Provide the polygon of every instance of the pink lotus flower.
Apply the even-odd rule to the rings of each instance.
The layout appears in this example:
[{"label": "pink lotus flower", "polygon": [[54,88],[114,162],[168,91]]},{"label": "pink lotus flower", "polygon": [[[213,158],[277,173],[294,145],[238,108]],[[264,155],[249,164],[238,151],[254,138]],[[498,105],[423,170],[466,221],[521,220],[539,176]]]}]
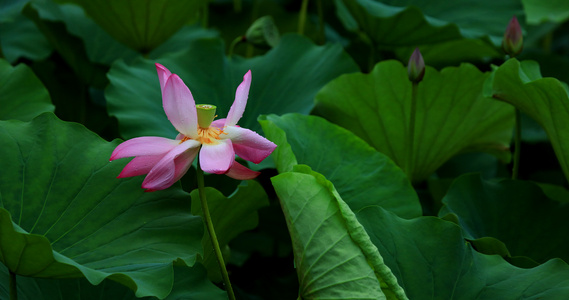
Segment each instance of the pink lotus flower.
[{"label": "pink lotus flower", "polygon": [[213,120],[215,116],[215,105],[196,105],[191,92],[178,75],[172,73],[162,65],[156,63],[162,94],[164,110],[169,120],[179,133],[175,140],[161,137],[139,137],[124,142],[115,148],[110,158],[112,160],[128,157],[134,157],[119,174],[118,178],[135,176],[147,174],[142,184],[142,188],[151,191],[166,189],[176,182],[187,172],[198,152],[200,165],[203,171],[216,174],[223,174],[239,180],[246,180],[255,178],[260,173],[251,170],[235,161],[235,155],[254,163],[259,163],[273,152],[277,145],[252,131],[236,125],[243,114],[247,102],[251,81],[251,73],[250,69],[244,76],[243,81],[236,90],[235,100],[231,107],[226,119]]}]

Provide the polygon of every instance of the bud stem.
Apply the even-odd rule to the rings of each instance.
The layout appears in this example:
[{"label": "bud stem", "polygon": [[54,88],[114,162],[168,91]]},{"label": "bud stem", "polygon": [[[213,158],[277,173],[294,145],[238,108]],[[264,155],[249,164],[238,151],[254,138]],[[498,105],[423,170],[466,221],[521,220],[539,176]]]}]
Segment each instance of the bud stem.
[{"label": "bud stem", "polygon": [[231,58],[233,54],[234,50],[234,49],[239,42],[243,41],[243,36],[239,36],[233,40],[228,50],[228,57]]},{"label": "bud stem", "polygon": [[407,139],[407,157],[405,169],[405,173],[407,174],[409,180],[412,182],[413,177],[414,161],[414,142],[415,130],[416,108],[416,103],[418,83],[412,81],[411,109],[410,110],[409,125]]},{"label": "bud stem", "polygon": [[517,107],[515,110],[515,136],[514,155],[513,160],[512,179],[517,179],[519,174],[519,168],[521,152],[521,115],[520,111]]}]

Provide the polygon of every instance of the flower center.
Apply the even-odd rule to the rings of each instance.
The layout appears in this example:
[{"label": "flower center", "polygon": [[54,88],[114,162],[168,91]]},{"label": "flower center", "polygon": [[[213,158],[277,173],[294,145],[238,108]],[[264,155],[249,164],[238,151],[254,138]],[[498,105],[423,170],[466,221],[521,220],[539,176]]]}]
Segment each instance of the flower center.
[{"label": "flower center", "polygon": [[[216,106],[207,104],[196,104],[196,109],[198,125],[198,137],[195,139],[202,144],[214,145],[219,143],[221,133],[222,134],[227,134],[223,132],[223,128],[219,128],[214,126],[210,126],[216,116],[215,114],[216,110]],[[180,134],[178,138],[182,137],[180,143],[182,143],[192,138]]]},{"label": "flower center", "polygon": [[[196,140],[203,144],[213,145],[218,144],[220,139],[221,141],[220,135],[222,134],[226,134],[223,130],[214,126],[211,126],[207,128],[203,128],[198,126],[198,137]],[[183,137],[180,142],[181,143],[191,139],[191,138],[187,136],[183,136]]]},{"label": "flower center", "polygon": [[220,139],[220,134],[225,134],[222,129],[220,129],[214,126],[211,126],[207,128],[198,127],[198,133],[199,137],[198,140],[203,144],[217,144]]}]

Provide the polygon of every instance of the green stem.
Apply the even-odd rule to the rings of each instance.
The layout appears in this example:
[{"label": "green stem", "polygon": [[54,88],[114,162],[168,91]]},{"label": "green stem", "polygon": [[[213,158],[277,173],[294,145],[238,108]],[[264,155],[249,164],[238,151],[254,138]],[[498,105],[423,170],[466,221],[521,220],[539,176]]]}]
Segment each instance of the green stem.
[{"label": "green stem", "polygon": [[238,13],[241,12],[242,6],[241,0],[233,0],[234,10],[234,11]]},{"label": "green stem", "polygon": [[519,171],[519,167],[521,151],[521,115],[520,110],[516,108],[515,111],[515,139],[513,165],[512,175],[512,179],[517,179],[518,177]]},{"label": "green stem", "polygon": [[233,40],[229,48],[228,53],[228,57],[232,57],[234,50],[234,49],[239,42],[243,41],[243,36],[239,36]]},{"label": "green stem", "polygon": [[375,50],[373,44],[370,44],[370,53],[368,57],[368,73],[371,73],[375,66],[375,59],[376,61],[375,54]]},{"label": "green stem", "polygon": [[[254,0],[253,2],[253,6],[251,10],[251,20],[257,20],[259,15],[261,0]],[[253,57],[255,49],[254,45],[250,43],[247,43],[247,45],[245,49],[245,58],[249,58]],[[246,40],[245,38],[242,40]]]},{"label": "green stem", "polygon": [[325,29],[324,14],[323,9],[322,0],[317,0],[317,10],[319,21],[319,29],[320,41],[322,45],[325,44],[326,38],[325,33]]},{"label": "green stem", "polygon": [[362,32],[359,32],[359,37],[363,43],[367,44],[369,47],[368,65],[368,69],[366,73],[368,73],[372,71],[375,65],[376,58],[375,57],[375,48],[373,42],[369,37],[368,35]]},{"label": "green stem", "polygon": [[197,180],[200,200],[204,219],[211,241],[221,272],[225,285],[226,291],[230,300],[236,300],[229,278],[228,273],[226,269],[224,261],[216,235],[211,217],[209,211],[205,191],[203,169],[202,171],[198,159],[197,172]]},{"label": "green stem", "polygon": [[9,287],[10,293],[10,300],[17,300],[18,298],[17,287],[16,274],[10,271]]},{"label": "green stem", "polygon": [[547,33],[543,39],[543,43],[542,45],[543,49],[546,54],[550,54],[551,53],[551,49],[553,38],[553,32],[551,31]]},{"label": "green stem", "polygon": [[253,57],[255,48],[254,47],[252,44],[248,44],[246,48],[245,57],[249,58]]},{"label": "green stem", "polygon": [[406,173],[410,181],[412,181],[412,174],[414,166],[414,147],[415,125],[416,105],[417,91],[418,83],[412,82],[412,92],[410,114],[408,135],[407,146],[407,160],[405,173]]},{"label": "green stem", "polygon": [[302,0],[301,9],[300,8],[298,27],[298,32],[301,36],[302,35],[304,34],[304,30],[307,12],[308,0]]},{"label": "green stem", "polygon": [[201,22],[202,28],[206,28],[208,27],[209,9],[208,2],[205,2],[203,6],[201,12]]}]

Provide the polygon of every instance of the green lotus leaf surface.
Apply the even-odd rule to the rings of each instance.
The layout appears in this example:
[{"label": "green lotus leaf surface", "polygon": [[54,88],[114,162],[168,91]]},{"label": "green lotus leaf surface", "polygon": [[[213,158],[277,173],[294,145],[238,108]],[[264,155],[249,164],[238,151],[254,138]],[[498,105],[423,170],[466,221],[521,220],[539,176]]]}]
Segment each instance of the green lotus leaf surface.
[{"label": "green lotus leaf surface", "polygon": [[[445,162],[461,152],[482,151],[491,153],[506,161],[510,158],[509,146],[514,122],[514,108],[483,97],[483,84],[490,74],[481,72],[473,65],[463,64],[459,67],[447,67],[440,71],[427,67],[424,79],[418,85],[417,90],[414,144],[410,161],[409,156],[408,134],[409,134],[412,87],[407,75],[407,69],[398,61],[385,61],[377,64],[370,74],[357,73],[343,75],[326,85],[317,95],[315,113],[351,131],[382,153],[388,156],[401,167],[409,169],[409,176],[414,181],[424,180]],[[412,166],[410,170],[407,165],[412,161]]]},{"label": "green lotus leaf surface", "polygon": [[266,136],[278,145],[273,155],[279,172],[291,171],[296,164],[307,164],[314,170],[326,176],[332,182],[339,193],[354,211],[369,205],[379,205],[405,218],[413,218],[421,215],[422,211],[416,194],[402,170],[393,163],[387,156],[378,152],[351,132],[316,116],[307,116],[299,114],[287,114],[282,116],[270,115],[261,117],[260,121]]},{"label": "green lotus leaf surface", "polygon": [[0,140],[4,155],[0,163],[0,232],[0,260],[11,272],[22,276],[46,278],[77,278],[84,277],[92,284],[99,284],[106,278],[119,282],[135,291],[137,297],[147,296],[166,297],[171,291],[174,277],[173,268],[174,261],[191,267],[202,250],[201,243],[203,232],[202,218],[190,214],[190,195],[175,187],[159,192],[145,193],[141,187],[142,177],[120,179],[116,178],[128,160],[108,162],[111,153],[120,141],[107,142],[78,124],[60,121],[53,114],[45,113],[27,123],[19,121],[0,121]]},{"label": "green lotus leaf surface", "polygon": [[510,103],[536,121],[544,128],[551,143],[567,180],[569,180],[569,129],[569,94],[565,84],[554,78],[542,78],[538,64],[533,61],[519,61],[515,59],[510,59],[496,69],[485,91],[488,96]]},{"label": "green lotus leaf surface", "polygon": [[0,120],[16,119],[17,120],[28,121],[40,114],[44,112],[54,112],[54,107],[51,102],[49,93],[42,83],[28,66],[21,64],[13,67],[6,61],[0,58],[0,96]]}]

